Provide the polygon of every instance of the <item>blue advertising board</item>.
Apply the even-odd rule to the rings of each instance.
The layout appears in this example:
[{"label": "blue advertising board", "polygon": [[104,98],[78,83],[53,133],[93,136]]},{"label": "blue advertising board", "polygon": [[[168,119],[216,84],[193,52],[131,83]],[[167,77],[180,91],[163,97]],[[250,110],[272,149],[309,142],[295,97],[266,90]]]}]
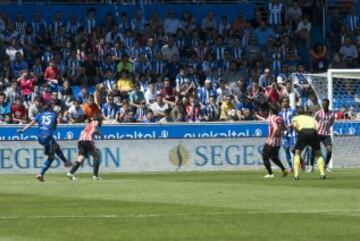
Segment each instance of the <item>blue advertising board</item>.
[{"label": "blue advertising board", "polygon": [[[190,139],[213,138],[231,138],[254,137],[266,137],[268,134],[268,128],[266,123],[262,122],[236,122],[232,123],[197,123],[175,124],[131,124],[103,125],[101,129],[105,139]],[[19,134],[15,131],[22,127],[14,125],[5,125],[0,127],[0,140],[36,140],[37,128],[33,127],[25,133]],[[84,125],[59,125],[54,135],[57,140],[77,140],[81,131],[84,127]],[[360,122],[337,122],[334,127],[334,134],[340,136],[360,136]]]}]

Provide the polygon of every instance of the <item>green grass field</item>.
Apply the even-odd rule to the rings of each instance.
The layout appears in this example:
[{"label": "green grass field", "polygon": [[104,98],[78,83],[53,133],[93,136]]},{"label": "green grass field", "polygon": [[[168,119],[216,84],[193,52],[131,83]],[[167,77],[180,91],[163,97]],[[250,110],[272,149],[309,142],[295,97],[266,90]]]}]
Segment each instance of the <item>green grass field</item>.
[{"label": "green grass field", "polygon": [[335,170],[326,181],[318,179],[318,173],[307,174],[302,172],[301,181],[294,181],[289,177],[283,178],[278,175],[272,180],[262,180],[263,171],[215,172],[201,173],[153,174],[109,174],[103,175],[104,180],[96,182],[90,179],[91,175],[80,175],[80,181],[71,182],[62,175],[47,174],[45,183],[38,183],[32,175],[0,175],[0,241],[101,241],[123,240],[130,241],[150,240],[169,241],[177,240],[198,241],[264,240],[269,241],[353,241],[360,241],[360,170]]}]

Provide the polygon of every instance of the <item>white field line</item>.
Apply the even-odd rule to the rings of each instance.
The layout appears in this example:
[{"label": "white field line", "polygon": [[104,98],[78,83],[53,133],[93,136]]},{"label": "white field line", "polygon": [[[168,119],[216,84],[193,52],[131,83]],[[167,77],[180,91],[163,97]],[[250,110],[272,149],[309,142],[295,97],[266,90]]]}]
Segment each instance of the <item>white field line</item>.
[{"label": "white field line", "polygon": [[191,217],[214,216],[232,216],[264,214],[324,214],[335,215],[356,216],[360,216],[360,209],[348,210],[338,210],[331,209],[327,210],[290,210],[270,211],[262,210],[256,211],[230,212],[220,212],[198,213],[180,213],[158,214],[136,214],[114,215],[111,214],[107,215],[32,215],[16,216],[18,215],[10,216],[0,216],[0,220],[17,219],[121,219],[121,218],[125,219],[130,218],[130,219],[143,218],[151,218],[174,217]]}]

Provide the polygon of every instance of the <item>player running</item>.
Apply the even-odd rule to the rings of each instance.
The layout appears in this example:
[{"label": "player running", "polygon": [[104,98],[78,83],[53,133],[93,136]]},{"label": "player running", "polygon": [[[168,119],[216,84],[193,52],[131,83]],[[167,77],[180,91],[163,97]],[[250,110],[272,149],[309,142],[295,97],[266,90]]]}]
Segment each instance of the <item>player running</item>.
[{"label": "player running", "polygon": [[270,159],[277,165],[281,168],[284,177],[288,175],[288,172],[283,165],[279,157],[279,151],[281,144],[281,140],[285,129],[286,129],[284,121],[278,114],[278,108],[275,106],[270,106],[270,115],[268,119],[269,132],[269,136],[265,144],[262,152],[262,156],[265,168],[266,168],[268,173],[263,178],[273,178],[274,176],[271,166]]},{"label": "player running", "polygon": [[330,168],[328,168],[328,165],[332,157],[332,145],[331,132],[331,128],[333,125],[335,121],[335,116],[334,112],[329,109],[329,100],[327,99],[323,99],[322,102],[322,109],[318,111],[315,115],[315,120],[317,121],[318,125],[317,133],[319,137],[321,143],[325,146],[326,150],[325,165],[327,172],[331,172]]},{"label": "player running", "polygon": [[71,170],[68,172],[67,177],[71,180],[77,180],[74,174],[82,164],[86,158],[90,155],[93,157],[93,180],[102,180],[98,175],[99,168],[100,162],[99,158],[99,154],[95,145],[94,140],[93,142],[95,136],[103,136],[98,130],[102,123],[102,117],[99,115],[92,119],[81,133],[78,143],[78,158]]},{"label": "player running", "polygon": [[294,180],[299,180],[300,156],[305,147],[308,145],[311,147],[314,152],[315,158],[320,171],[320,175],[321,179],[326,179],[323,156],[322,158],[321,154],[320,145],[320,141],[317,134],[317,124],[316,120],[312,117],[305,114],[303,110],[300,107],[298,111],[299,115],[295,117],[294,116],[291,126],[293,128],[297,131],[298,135],[295,147],[294,168]]},{"label": "player running", "polygon": [[[290,128],[289,130],[285,131],[282,139],[282,143],[285,153],[287,162],[289,167],[289,171],[292,172],[293,170],[293,152],[292,152],[295,145],[296,139],[296,133],[294,129]],[[279,116],[281,116],[285,123],[285,126],[290,126],[294,117],[296,116],[296,110],[290,107],[290,102],[288,97],[285,97],[282,101],[282,108],[280,112],[279,111]]]},{"label": "player running", "polygon": [[19,133],[23,133],[29,129],[37,123],[39,128],[38,137],[38,142],[44,146],[44,153],[49,158],[45,161],[41,170],[36,176],[36,179],[40,181],[40,182],[44,182],[44,177],[45,173],[50,167],[55,158],[55,154],[60,158],[66,167],[72,166],[70,162],[66,159],[59,145],[53,137],[54,132],[57,126],[57,114],[52,111],[51,105],[45,105],[44,111],[36,115],[34,119],[22,129],[17,131]]}]

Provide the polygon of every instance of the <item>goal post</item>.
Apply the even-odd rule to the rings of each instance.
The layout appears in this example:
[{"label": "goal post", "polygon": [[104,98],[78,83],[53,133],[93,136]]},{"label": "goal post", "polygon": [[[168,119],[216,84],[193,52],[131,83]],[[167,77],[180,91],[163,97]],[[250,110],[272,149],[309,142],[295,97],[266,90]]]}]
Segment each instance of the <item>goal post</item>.
[{"label": "goal post", "polygon": [[311,73],[301,74],[310,84],[321,105],[321,99],[328,98],[330,103],[330,109],[336,112],[345,110],[345,115],[346,119],[337,121],[336,122],[332,130],[333,148],[333,158],[329,165],[332,167],[360,167],[360,104],[360,69],[330,69],[325,73]]}]

